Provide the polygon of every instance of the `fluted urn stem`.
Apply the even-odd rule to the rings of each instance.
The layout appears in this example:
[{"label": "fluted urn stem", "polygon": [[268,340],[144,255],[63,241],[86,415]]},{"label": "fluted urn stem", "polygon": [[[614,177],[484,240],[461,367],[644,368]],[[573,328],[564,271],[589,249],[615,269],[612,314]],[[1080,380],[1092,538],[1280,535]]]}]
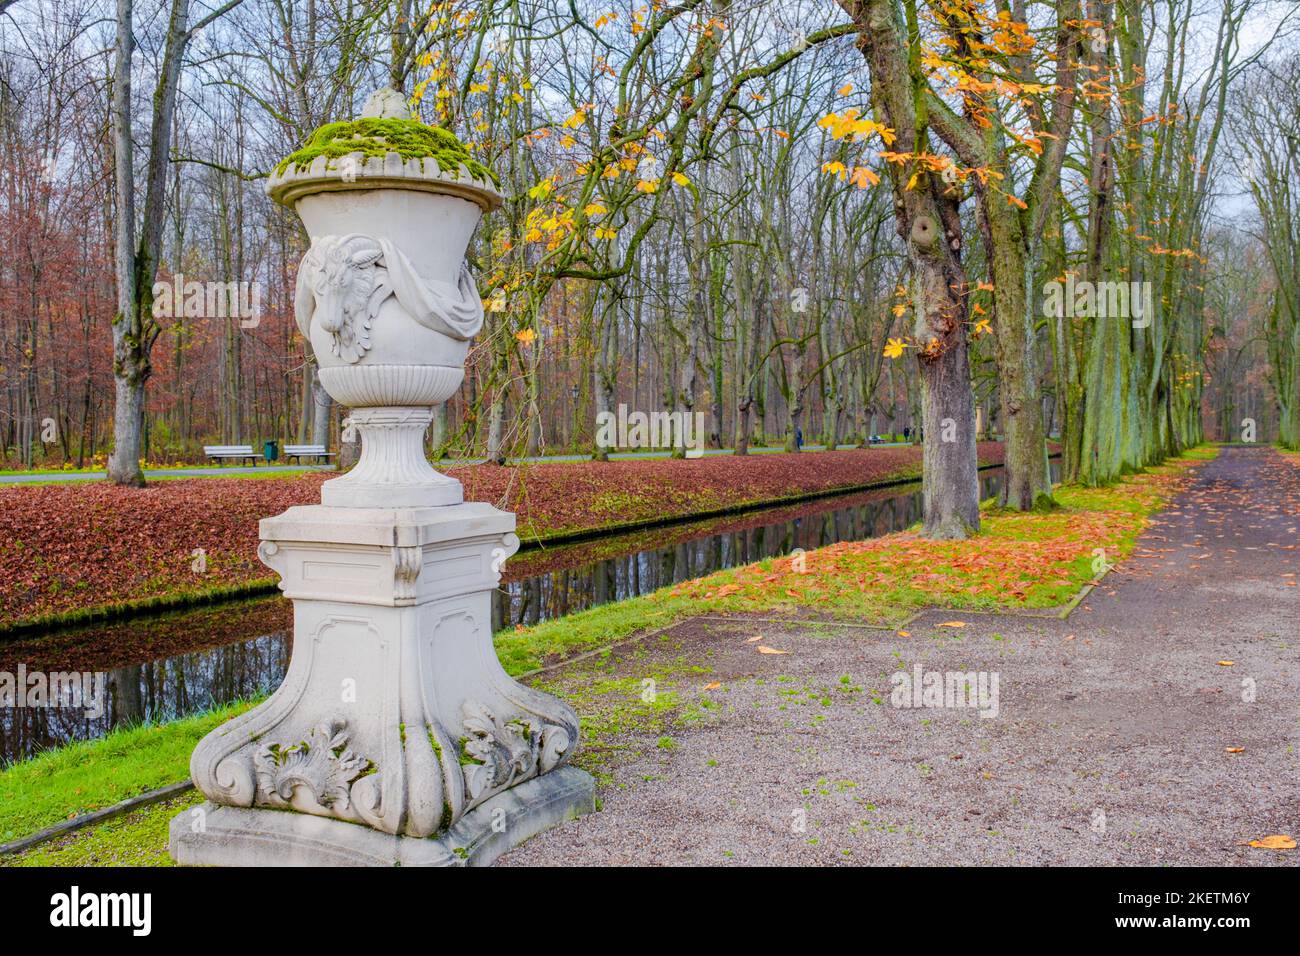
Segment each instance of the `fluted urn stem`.
[{"label": "fluted urn stem", "polygon": [[322,485],[322,504],[332,506],[378,508],[438,506],[462,503],[463,489],[460,482],[435,470],[427,460],[424,449],[424,435],[433,417],[434,409],[426,406],[392,406],[354,409],[349,417],[361,436],[362,450],[358,464],[346,474]]}]

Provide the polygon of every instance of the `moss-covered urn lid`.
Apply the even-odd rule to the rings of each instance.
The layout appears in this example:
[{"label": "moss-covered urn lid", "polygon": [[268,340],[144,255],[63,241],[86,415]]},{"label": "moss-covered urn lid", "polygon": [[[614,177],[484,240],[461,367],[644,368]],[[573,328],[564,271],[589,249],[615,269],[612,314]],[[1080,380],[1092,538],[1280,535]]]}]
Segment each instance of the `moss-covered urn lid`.
[{"label": "moss-covered urn lid", "polygon": [[325,124],[312,133],[304,145],[278,163],[265,188],[272,200],[292,208],[301,196],[323,192],[391,188],[447,193],[471,200],[487,211],[502,205],[495,174],[474,158],[453,133],[409,118],[404,97],[389,88],[370,95],[360,119]]}]

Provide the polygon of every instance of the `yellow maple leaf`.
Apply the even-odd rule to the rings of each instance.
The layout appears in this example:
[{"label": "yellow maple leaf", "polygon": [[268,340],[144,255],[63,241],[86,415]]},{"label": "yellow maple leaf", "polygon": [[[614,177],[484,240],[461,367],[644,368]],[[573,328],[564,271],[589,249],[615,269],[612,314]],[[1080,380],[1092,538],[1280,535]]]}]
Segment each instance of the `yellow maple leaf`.
[{"label": "yellow maple leaf", "polygon": [[1272,849],[1281,851],[1296,848],[1297,844],[1289,835],[1282,834],[1280,835],[1271,835],[1258,840],[1249,841],[1249,845],[1256,848]]},{"label": "yellow maple leaf", "polygon": [[879,177],[869,168],[864,166],[856,166],[848,180],[860,188],[867,188],[868,185],[878,185],[880,181]]},{"label": "yellow maple leaf", "polygon": [[828,130],[833,139],[837,140],[847,137],[854,141],[862,141],[872,133],[878,134],[887,145],[891,145],[896,137],[892,129],[868,119],[859,119],[859,110],[851,108],[841,114],[831,113],[821,118],[817,123],[818,127]]},{"label": "yellow maple leaf", "polygon": [[536,338],[536,334],[534,330],[529,328],[518,331],[515,336],[518,341],[525,345],[531,345]]},{"label": "yellow maple leaf", "polygon": [[900,357],[907,346],[902,339],[896,338],[889,338],[883,352],[884,357],[892,359]]},{"label": "yellow maple leaf", "polygon": [[675,184],[679,186],[686,186],[690,184],[690,180],[682,173],[678,171],[672,172],[672,179]]}]

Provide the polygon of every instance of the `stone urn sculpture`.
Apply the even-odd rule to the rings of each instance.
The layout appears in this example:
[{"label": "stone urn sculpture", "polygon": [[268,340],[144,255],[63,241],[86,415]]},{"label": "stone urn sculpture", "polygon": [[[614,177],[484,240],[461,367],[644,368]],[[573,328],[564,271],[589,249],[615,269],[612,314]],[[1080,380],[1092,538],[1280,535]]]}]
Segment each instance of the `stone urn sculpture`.
[{"label": "stone urn sculpture", "polygon": [[[372,96],[363,118],[372,124],[336,124],[323,128],[303,150],[286,158],[266,186],[270,198],[297,211],[313,241],[298,270],[294,318],[316,354],[321,384],[337,402],[350,409],[364,447],[357,467],[322,488],[322,504],[361,507],[398,507],[455,504],[464,500],[460,483],[435,471],[424,456],[422,440],[436,406],[446,401],[461,386],[468,343],[482,326],[483,306],[464,254],[482,213],[502,204],[489,175],[447,131],[429,128],[409,119],[403,98],[389,90]],[[408,157],[388,150],[383,137],[385,125],[399,129],[409,150],[433,155]],[[359,145],[376,149],[376,153],[332,154]]]},{"label": "stone urn sculpture", "polygon": [[295,603],[293,656],[283,684],[267,701],[210,733],[195,747],[190,774],[209,802],[172,820],[170,849],[177,862],[225,865],[481,865],[559,820],[589,811],[594,802],[592,777],[565,764],[578,742],[578,718],[563,702],[514,681],[503,671],[492,645],[490,599],[505,560],[518,549],[514,516],[484,503],[464,503],[461,483],[432,469],[422,447],[435,407],[457,392],[470,340],[480,330],[484,309],[464,254],[481,215],[502,202],[490,175],[450,133],[409,120],[403,97],[386,89],[370,97],[360,121],[327,125],[279,166],[266,187],[271,198],[297,211],[312,237],[297,277],[294,317],[316,353],[323,387],[349,409],[364,446],[357,466],[322,486],[322,504],[296,507],[260,522],[259,558],[281,575],[280,589]]}]

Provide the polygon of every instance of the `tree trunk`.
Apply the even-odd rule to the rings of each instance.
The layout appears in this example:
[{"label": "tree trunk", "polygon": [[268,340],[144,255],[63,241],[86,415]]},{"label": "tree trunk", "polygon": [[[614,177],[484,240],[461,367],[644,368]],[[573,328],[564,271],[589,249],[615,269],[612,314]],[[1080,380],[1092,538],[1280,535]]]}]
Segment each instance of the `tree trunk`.
[{"label": "tree trunk", "polygon": [[998,196],[993,202],[986,196],[981,203],[994,288],[996,339],[1000,403],[1004,436],[1004,478],[998,502],[1003,506],[1023,511],[1033,509],[1042,499],[1050,502],[1051,494],[1039,384],[1037,353],[1033,311],[1037,303],[1032,292],[1038,268],[1027,250],[1017,210]]},{"label": "tree trunk", "polygon": [[329,446],[330,428],[333,413],[333,400],[320,381],[318,367],[314,360],[310,363],[308,372],[311,398],[311,444]]},{"label": "tree trunk", "polygon": [[[918,167],[904,171],[891,162],[888,171],[893,192],[896,230],[906,242],[912,274],[914,336],[920,374],[923,437],[923,536],[934,539],[965,538],[979,528],[979,487],[966,323],[967,282],[959,256],[963,247],[957,199],[947,194],[942,182]],[[861,31],[861,45],[870,67],[872,100],[878,116],[898,137],[894,149],[908,154],[926,151],[928,135],[916,107],[922,100],[907,59],[909,33],[893,0],[839,0]],[[943,441],[945,419],[954,422],[953,441]],[[904,185],[914,172],[916,188]]]},{"label": "tree trunk", "polygon": [[108,479],[118,484],[143,487],[144,479],[140,464],[143,423],[145,367],[141,350],[143,333],[137,308],[134,180],[131,111],[131,62],[134,45],[132,0],[117,0],[116,46],[112,103],[116,200],[115,243],[115,265],[117,285],[117,313],[113,320],[113,369],[115,385],[114,444],[107,466]]},{"label": "tree trunk", "polygon": [[360,430],[354,426],[342,424],[347,420],[348,409],[338,408],[345,417],[341,420],[339,429],[340,439],[340,448],[338,458],[338,470],[344,472],[350,470],[359,460],[362,449],[361,445]]},{"label": "tree trunk", "polygon": [[[598,292],[593,301],[593,314],[597,316],[600,324],[597,332],[599,339],[594,387],[597,420],[605,414],[614,414],[617,394],[618,360],[617,308],[612,302],[602,308],[603,298]],[[609,448],[600,444],[599,439],[601,430],[596,428],[596,437],[593,441],[593,460],[609,461]]]},{"label": "tree trunk", "polygon": [[789,374],[788,396],[789,404],[789,415],[784,448],[787,453],[797,453],[801,451],[800,444],[796,439],[801,432],[804,412],[803,398],[805,389],[803,377],[806,354],[805,345],[801,342],[795,347],[795,356]]},{"label": "tree trunk", "polygon": [[486,449],[486,456],[489,461],[498,462],[504,462],[503,438],[504,418],[504,392],[498,391],[491,404],[489,412],[489,424]]},{"label": "tree trunk", "polygon": [[[142,485],[144,480],[140,462],[144,449],[145,384],[150,374],[150,352],[160,330],[152,315],[152,285],[156,274],[165,209],[169,147],[182,62],[191,34],[188,24],[188,0],[173,0],[152,104],[143,209],[136,237],[134,154],[131,106],[131,62],[134,45],[132,0],[117,0],[112,107],[114,154],[115,215],[115,268],[117,284],[117,312],[113,321],[115,397],[116,401],[114,448],[108,463],[108,479],[119,484]],[[202,19],[195,27],[201,27],[237,4],[237,0]]]}]

